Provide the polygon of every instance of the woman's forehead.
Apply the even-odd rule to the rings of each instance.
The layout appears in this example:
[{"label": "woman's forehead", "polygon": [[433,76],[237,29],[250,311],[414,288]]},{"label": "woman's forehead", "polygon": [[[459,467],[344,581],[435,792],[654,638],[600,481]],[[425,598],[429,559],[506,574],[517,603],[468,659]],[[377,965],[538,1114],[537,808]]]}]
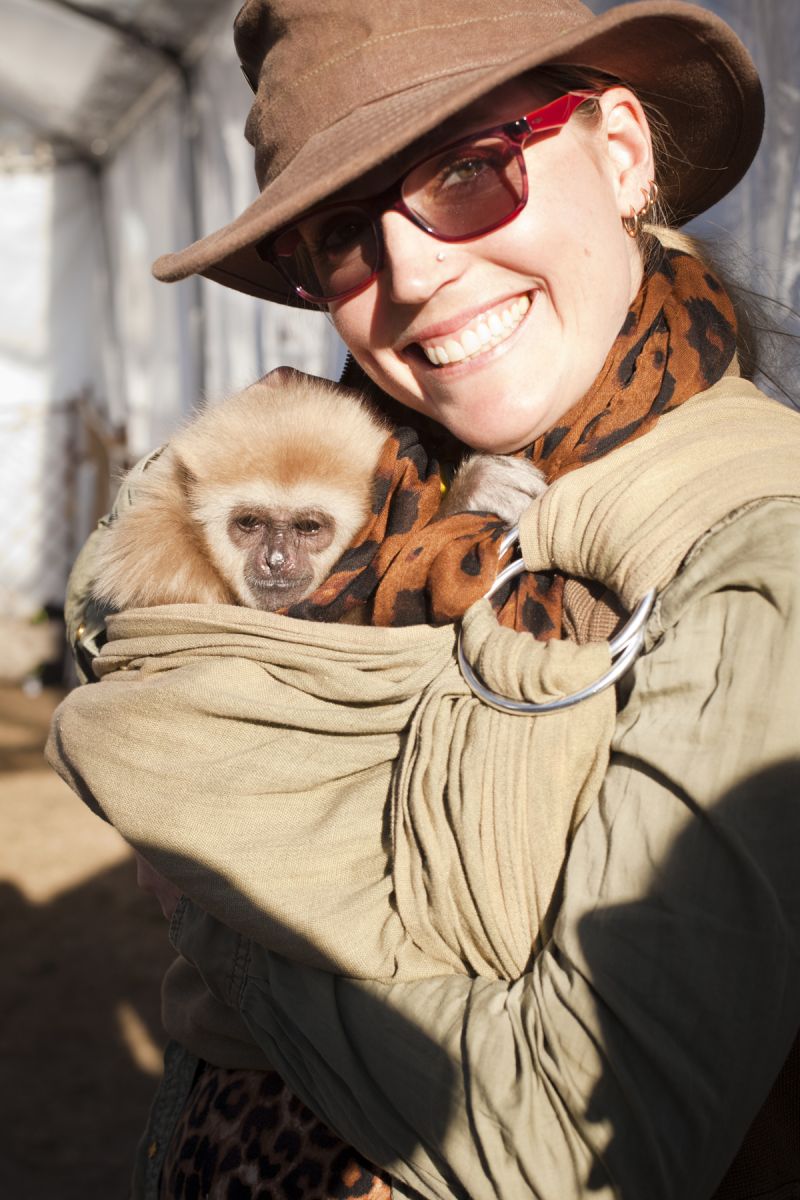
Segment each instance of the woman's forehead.
[{"label": "woman's forehead", "polygon": [[438,148],[473,132],[516,119],[545,101],[548,97],[543,89],[527,76],[511,80],[479,98],[402,150],[330,197],[330,201],[347,200],[379,194],[415,163]]}]

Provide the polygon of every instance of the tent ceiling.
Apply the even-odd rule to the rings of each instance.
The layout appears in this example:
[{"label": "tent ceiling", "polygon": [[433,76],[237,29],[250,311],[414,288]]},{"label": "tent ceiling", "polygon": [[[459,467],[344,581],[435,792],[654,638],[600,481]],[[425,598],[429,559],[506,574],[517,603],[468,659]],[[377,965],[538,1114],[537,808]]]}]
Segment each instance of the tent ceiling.
[{"label": "tent ceiling", "polygon": [[159,77],[191,59],[192,50],[212,16],[231,7],[226,0],[89,0],[0,0],[0,139],[7,153],[11,145],[22,154],[35,142],[48,142],[59,158],[74,156],[101,158],[114,143],[121,123]]}]

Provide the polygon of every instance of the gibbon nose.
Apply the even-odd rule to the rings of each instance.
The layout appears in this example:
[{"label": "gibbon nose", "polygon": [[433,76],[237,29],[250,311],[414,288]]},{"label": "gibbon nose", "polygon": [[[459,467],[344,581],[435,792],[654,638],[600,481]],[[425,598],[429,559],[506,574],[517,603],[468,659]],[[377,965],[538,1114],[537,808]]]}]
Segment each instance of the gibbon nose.
[{"label": "gibbon nose", "polygon": [[274,549],[268,554],[267,561],[270,568],[281,568],[285,563],[286,559],[284,553],[279,549]]}]

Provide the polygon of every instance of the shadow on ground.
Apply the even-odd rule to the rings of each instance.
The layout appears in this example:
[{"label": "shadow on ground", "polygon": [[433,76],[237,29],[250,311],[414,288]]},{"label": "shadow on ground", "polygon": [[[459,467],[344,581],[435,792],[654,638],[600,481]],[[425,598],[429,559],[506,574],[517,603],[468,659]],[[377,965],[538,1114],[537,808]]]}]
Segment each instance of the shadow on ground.
[{"label": "shadow on ground", "polygon": [[29,698],[17,689],[0,689],[0,1056],[3,1086],[0,1090],[0,1197],[16,1200],[126,1200],[132,1155],[159,1075],[162,1040],[159,1018],[159,980],[172,957],[163,920],[153,901],[136,890],[133,860],[115,833],[87,811],[45,765],[41,753],[56,693]]}]

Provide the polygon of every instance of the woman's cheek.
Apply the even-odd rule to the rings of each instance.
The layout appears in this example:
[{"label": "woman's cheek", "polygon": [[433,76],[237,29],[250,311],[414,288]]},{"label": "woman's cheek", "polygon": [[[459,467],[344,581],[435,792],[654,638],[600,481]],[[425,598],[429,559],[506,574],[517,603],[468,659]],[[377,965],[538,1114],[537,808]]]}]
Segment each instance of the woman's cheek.
[{"label": "woman's cheek", "polygon": [[[368,376],[378,386],[399,401],[415,409],[421,400],[421,393],[408,366],[393,349],[386,333],[382,331],[380,314],[376,310],[375,304],[359,303],[363,296],[358,296],[337,306],[331,306],[330,313],[334,327],[352,355]],[[369,288],[365,296],[374,289]]]}]

